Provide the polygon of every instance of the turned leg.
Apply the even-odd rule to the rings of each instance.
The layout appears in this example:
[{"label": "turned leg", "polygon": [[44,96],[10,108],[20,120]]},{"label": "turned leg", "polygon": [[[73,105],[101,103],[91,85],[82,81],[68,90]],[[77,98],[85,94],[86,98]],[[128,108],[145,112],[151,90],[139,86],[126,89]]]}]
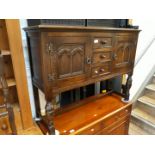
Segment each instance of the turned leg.
[{"label": "turned leg", "polygon": [[132,73],[129,73],[128,76],[126,84],[124,87],[124,91],[123,89],[124,95],[124,100],[127,101],[129,100],[130,93],[129,92],[132,85]]},{"label": "turned leg", "polygon": [[47,101],[46,108],[45,106],[46,111],[47,121],[48,126],[49,134],[54,135],[55,135],[55,130],[53,121],[54,115],[54,110],[57,109],[57,105],[56,98],[52,99],[52,103],[51,101]]},{"label": "turned leg", "polygon": [[15,119],[12,105],[9,103],[7,104],[7,108],[9,115],[8,119],[9,118],[10,125],[11,131],[12,129],[12,134],[14,135],[18,134],[17,133],[15,122]]}]

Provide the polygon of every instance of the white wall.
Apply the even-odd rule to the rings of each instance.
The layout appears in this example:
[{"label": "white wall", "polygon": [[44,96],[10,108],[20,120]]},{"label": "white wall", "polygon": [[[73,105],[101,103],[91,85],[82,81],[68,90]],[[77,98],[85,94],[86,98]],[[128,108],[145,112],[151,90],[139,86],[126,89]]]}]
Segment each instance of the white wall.
[{"label": "white wall", "polygon": [[23,29],[23,28],[27,26],[27,21],[24,19],[20,19],[20,24],[22,36],[22,40],[23,46],[24,55],[26,70],[27,77],[28,87],[30,100],[32,115],[32,116],[34,119],[36,115],[35,108],[33,93],[32,86],[31,74],[30,69],[29,59],[27,45],[26,39],[26,35]]},{"label": "white wall", "polygon": [[[140,61],[134,69],[133,80],[133,84],[130,91],[130,100],[132,99],[139,89],[145,80],[147,76],[151,70],[155,63],[155,42],[154,42],[147,51],[147,52]],[[138,59],[138,58],[145,50],[150,42],[151,42],[154,37],[155,39],[155,20],[151,19],[148,19],[143,18],[139,19],[134,19],[133,21],[133,25],[139,25],[139,29],[143,30],[140,32],[138,44],[137,49],[136,59]]]}]

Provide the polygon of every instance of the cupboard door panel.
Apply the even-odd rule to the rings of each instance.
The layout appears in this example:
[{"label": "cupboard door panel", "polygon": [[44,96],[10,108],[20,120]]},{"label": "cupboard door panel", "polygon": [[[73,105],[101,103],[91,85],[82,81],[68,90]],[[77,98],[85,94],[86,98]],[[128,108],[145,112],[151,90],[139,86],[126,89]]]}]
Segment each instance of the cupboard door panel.
[{"label": "cupboard door panel", "polygon": [[[71,37],[53,36],[49,36],[47,42],[48,47],[47,45],[49,55],[49,59],[50,63],[46,63],[49,65],[48,69],[48,73],[53,76],[54,74],[55,80],[56,82],[57,80],[57,84],[65,87],[66,86],[71,82],[75,84],[74,82],[82,81],[89,77],[89,76],[91,72],[91,64],[90,59],[92,54],[92,50],[90,44],[91,41],[89,37]],[[67,79],[69,78],[70,80]]]},{"label": "cupboard door panel", "polygon": [[65,49],[60,49],[62,50],[58,51],[58,61],[59,59],[58,68],[58,72],[59,78],[64,77],[70,75],[71,75],[71,65],[70,67],[71,61],[71,56],[69,52],[69,50],[68,50],[64,48]]},{"label": "cupboard door panel", "polygon": [[130,36],[117,36],[115,41],[115,46],[113,56],[113,68],[115,71],[121,69],[129,69],[133,67],[134,63],[135,54],[136,50],[136,42],[134,37]]}]

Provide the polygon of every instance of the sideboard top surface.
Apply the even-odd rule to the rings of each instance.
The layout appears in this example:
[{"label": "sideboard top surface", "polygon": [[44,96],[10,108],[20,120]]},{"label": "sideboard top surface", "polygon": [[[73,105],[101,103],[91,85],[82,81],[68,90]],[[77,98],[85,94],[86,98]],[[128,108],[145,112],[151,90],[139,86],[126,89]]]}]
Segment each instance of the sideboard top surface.
[{"label": "sideboard top surface", "polygon": [[[80,106],[79,107],[63,113],[55,116],[54,119],[55,128],[62,134],[64,134],[64,132],[70,132],[68,131],[73,130],[75,131],[79,129],[81,127],[94,121],[95,120],[102,118],[105,119],[108,114],[111,114],[118,110],[119,110],[125,107],[125,106],[129,106],[130,103],[125,103],[121,101],[121,97],[115,94],[111,95],[109,95],[99,98],[95,100],[90,101],[86,104],[84,104]],[[94,97],[89,97],[92,98]]]},{"label": "sideboard top surface", "polygon": [[45,30],[43,29],[56,30],[73,31],[77,30],[78,31],[84,31],[82,30],[87,31],[109,31],[107,30],[112,31],[122,31],[139,32],[142,30],[130,28],[120,28],[104,27],[97,27],[91,26],[87,27],[77,26],[65,26],[49,25],[35,25],[37,26],[33,26],[25,27],[24,29],[25,31],[38,30]]}]

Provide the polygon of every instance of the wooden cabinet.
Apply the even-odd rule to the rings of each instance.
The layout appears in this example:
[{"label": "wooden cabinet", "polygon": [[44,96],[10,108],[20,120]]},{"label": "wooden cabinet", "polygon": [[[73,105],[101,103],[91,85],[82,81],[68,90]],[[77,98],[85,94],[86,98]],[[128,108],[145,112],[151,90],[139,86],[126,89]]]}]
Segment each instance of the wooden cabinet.
[{"label": "wooden cabinet", "polygon": [[[48,65],[49,70],[48,71],[49,80],[56,82],[56,85],[61,85],[62,83],[65,87],[67,85],[71,82],[69,81],[76,82],[77,80],[77,76],[80,80],[84,80],[89,77],[91,66],[90,67],[91,61],[91,56],[90,49],[91,51],[89,39],[88,37],[48,37],[46,53],[49,54]],[[69,78],[70,80],[67,79]]]},{"label": "wooden cabinet", "polygon": [[[100,81],[106,80],[111,78],[125,74],[129,74],[126,85],[125,90],[122,95],[127,101],[129,97],[129,90],[131,86],[132,79],[131,79],[135,57],[137,41],[138,39],[139,30],[133,29],[112,28],[96,27],[76,27],[62,26],[40,25],[36,26],[25,28],[25,30],[27,33],[27,37],[29,48],[33,79],[34,89],[39,88],[45,93],[45,97],[47,102],[46,109],[47,114],[45,119],[47,123],[46,124],[51,134],[54,130],[53,117],[56,105],[57,104],[55,98],[56,95],[62,92],[90,84]],[[116,134],[120,128],[127,123],[122,124],[118,124],[118,129],[111,130]],[[40,109],[39,102],[36,102],[37,111],[40,116]],[[38,101],[37,97],[35,101]]]},{"label": "wooden cabinet", "polygon": [[98,135],[119,134],[128,134],[129,121],[130,117],[131,109],[131,103],[124,103],[121,101],[121,97],[113,93],[114,94],[104,96],[103,94],[95,96],[90,97],[82,101],[85,103],[69,110],[68,109],[64,112],[59,112],[59,110],[57,111],[55,116],[54,119],[55,128],[63,135],[69,134],[76,135]]}]

